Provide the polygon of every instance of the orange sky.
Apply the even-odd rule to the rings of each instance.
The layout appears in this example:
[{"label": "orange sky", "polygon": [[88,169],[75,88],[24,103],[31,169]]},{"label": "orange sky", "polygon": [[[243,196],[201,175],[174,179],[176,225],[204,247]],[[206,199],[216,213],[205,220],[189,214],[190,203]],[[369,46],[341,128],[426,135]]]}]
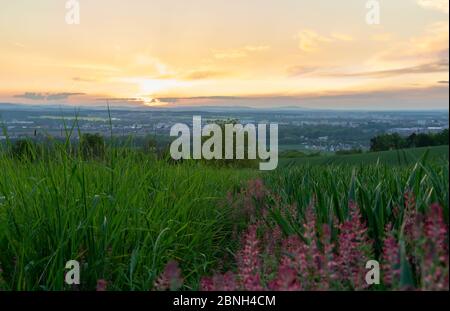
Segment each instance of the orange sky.
[{"label": "orange sky", "polygon": [[270,106],[295,105],[322,108],[444,108],[448,99],[448,0],[407,0],[381,1],[381,21],[379,25],[367,25],[365,0],[328,1],[322,0],[140,0],[127,1],[113,0],[80,1],[80,25],[68,25],[65,21],[65,0],[0,0],[0,102],[47,104],[59,103],[86,104],[103,104],[101,99],[108,98],[119,104],[175,105],[227,105]]}]

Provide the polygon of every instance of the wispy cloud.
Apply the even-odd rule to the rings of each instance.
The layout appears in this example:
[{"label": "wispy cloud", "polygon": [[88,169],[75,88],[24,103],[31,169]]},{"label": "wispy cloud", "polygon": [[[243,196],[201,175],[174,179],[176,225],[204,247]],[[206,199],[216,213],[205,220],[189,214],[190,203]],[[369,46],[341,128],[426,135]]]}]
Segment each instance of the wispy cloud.
[{"label": "wispy cloud", "polygon": [[307,29],[299,32],[296,37],[299,41],[299,49],[304,52],[315,52],[319,50],[322,44],[334,42],[339,41],[353,41],[354,39],[353,37],[347,34],[341,33],[333,33],[329,35],[324,35],[320,34],[313,30]]},{"label": "wispy cloud", "polygon": [[214,56],[217,59],[230,59],[243,58],[248,56],[252,53],[262,52],[270,49],[270,46],[264,45],[248,45],[248,46],[237,48],[221,50],[213,50]]},{"label": "wispy cloud", "polygon": [[318,66],[306,66],[300,65],[298,66],[293,66],[288,68],[287,70],[288,76],[292,76],[292,77],[304,75],[313,73],[318,71],[321,68]]},{"label": "wispy cloud", "polygon": [[43,100],[50,101],[63,100],[67,99],[72,96],[76,96],[87,95],[84,93],[73,93],[69,92],[55,93],[51,93],[29,92],[25,92],[27,93],[20,94],[13,96],[16,98],[21,98],[31,100]]},{"label": "wispy cloud", "polygon": [[73,77],[72,80],[78,82],[94,82],[97,80],[94,78],[78,77]]},{"label": "wispy cloud", "polygon": [[448,60],[442,60],[437,62],[423,64],[409,67],[405,67],[386,70],[372,71],[361,72],[345,73],[342,72],[338,73],[321,73],[321,75],[329,76],[344,77],[359,77],[378,78],[382,78],[391,77],[409,74],[421,74],[443,72],[448,72],[449,68],[449,64]]},{"label": "wispy cloud", "polygon": [[224,71],[204,70],[197,70],[189,72],[181,77],[182,80],[201,80],[215,78],[219,78],[227,76],[227,73],[223,72]]}]

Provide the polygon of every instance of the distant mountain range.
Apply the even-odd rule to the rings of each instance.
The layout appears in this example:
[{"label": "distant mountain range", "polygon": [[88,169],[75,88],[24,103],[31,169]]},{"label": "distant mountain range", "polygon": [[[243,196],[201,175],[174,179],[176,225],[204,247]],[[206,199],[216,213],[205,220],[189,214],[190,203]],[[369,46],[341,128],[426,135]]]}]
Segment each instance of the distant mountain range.
[{"label": "distant mountain range", "polygon": [[[263,112],[282,112],[286,113],[293,112],[322,112],[339,111],[343,112],[347,111],[362,112],[379,112],[383,110],[361,109],[340,109],[318,108],[309,108],[298,106],[264,107],[234,106],[130,106],[110,105],[111,109],[125,111],[144,111],[193,112],[256,112],[254,113]],[[30,104],[8,103],[0,103],[0,112],[9,110],[20,111],[47,111],[51,110],[68,111],[80,110],[81,111],[105,111],[108,107],[105,105],[82,105],[78,106],[66,104]],[[423,111],[441,111],[448,114],[448,109],[416,109],[404,110],[385,110],[386,111],[396,111],[403,112],[410,111],[414,112]]]},{"label": "distant mountain range", "polygon": [[[273,107],[264,107],[260,108],[244,106],[166,106],[152,106],[154,107],[146,106],[121,106],[111,105],[111,109],[130,110],[143,110],[147,111],[151,110],[164,111],[164,110],[171,111],[203,111],[207,112],[248,111],[278,111],[283,110],[308,111],[315,110],[302,107],[291,106]],[[106,110],[106,105],[89,105],[76,106],[64,104],[56,105],[55,104],[49,105],[23,104],[11,103],[0,103],[0,110],[16,110],[29,111],[52,110]]]}]

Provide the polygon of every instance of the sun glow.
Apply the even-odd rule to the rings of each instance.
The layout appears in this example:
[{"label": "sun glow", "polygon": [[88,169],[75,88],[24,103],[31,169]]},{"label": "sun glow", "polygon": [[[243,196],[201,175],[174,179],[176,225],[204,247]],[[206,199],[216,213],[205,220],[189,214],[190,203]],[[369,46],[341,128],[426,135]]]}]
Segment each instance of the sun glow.
[{"label": "sun glow", "polygon": [[177,88],[183,85],[184,84],[176,80],[169,80],[147,79],[139,79],[138,82],[140,93],[144,96],[152,96],[157,94],[158,93],[170,91],[172,89]]},{"label": "sun glow", "polygon": [[153,107],[165,106],[167,104],[163,102],[162,103],[159,99],[155,98],[144,97],[140,98],[139,99],[143,102],[144,106]]}]

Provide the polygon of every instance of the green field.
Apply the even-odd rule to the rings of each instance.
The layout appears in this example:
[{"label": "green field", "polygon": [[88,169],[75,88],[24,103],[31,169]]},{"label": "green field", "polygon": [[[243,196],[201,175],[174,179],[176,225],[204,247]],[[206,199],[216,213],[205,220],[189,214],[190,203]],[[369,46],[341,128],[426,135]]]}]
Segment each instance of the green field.
[{"label": "green field", "polygon": [[374,164],[379,163],[389,165],[408,165],[413,164],[418,161],[427,153],[427,158],[431,161],[448,161],[449,155],[449,146],[438,146],[436,147],[429,147],[387,151],[381,152],[367,152],[362,154],[346,155],[327,155],[312,157],[304,157],[292,159],[281,159],[280,162],[282,166],[291,165],[316,165],[339,164],[347,164],[352,165],[365,164]]},{"label": "green field", "polygon": [[[322,259],[327,249],[334,262],[361,265],[355,258],[375,258],[382,261],[386,237],[392,235],[402,263],[396,283],[381,285],[380,289],[401,289],[405,288],[434,289],[445,283],[435,278],[431,285],[425,282],[435,272],[424,269],[421,274],[412,273],[421,267],[441,269],[448,278],[448,252],[437,258],[447,258],[447,262],[428,262],[426,245],[431,237],[423,232],[423,244],[412,244],[404,228],[412,208],[418,213],[429,216],[432,204],[439,203],[442,213],[436,224],[448,223],[448,147],[430,148],[429,155],[423,156],[428,149],[420,149],[346,156],[330,156],[296,159],[272,172],[262,173],[256,170],[224,168],[197,163],[171,163],[133,150],[109,148],[104,159],[90,160],[68,153],[65,145],[57,145],[50,157],[30,160],[14,158],[4,151],[0,156],[0,290],[94,290],[99,280],[105,280],[108,290],[147,290],[171,287],[163,282],[171,274],[163,269],[168,262],[177,261],[182,274],[184,290],[211,289],[224,289],[219,280],[228,279],[229,289],[329,289],[348,290],[361,289],[360,285],[347,280],[342,270],[333,271],[339,277],[328,280],[320,267],[302,257],[308,269],[307,279],[296,267],[282,267],[287,261],[283,248],[290,239],[297,239],[298,253],[313,251]],[[69,260],[78,260],[81,264],[82,283],[74,288],[64,283],[65,263]],[[353,242],[351,249],[362,248],[361,252],[348,255],[328,246]],[[351,231],[367,233],[367,240],[356,243]],[[330,241],[315,241],[325,233],[323,225],[331,227]],[[282,283],[288,271],[295,282],[287,285]],[[368,227],[344,231],[352,224]],[[413,256],[415,265],[411,266],[405,256]],[[448,244],[448,230],[444,236]],[[231,271],[218,278],[224,271]],[[438,248],[440,254],[446,250]]]}]

